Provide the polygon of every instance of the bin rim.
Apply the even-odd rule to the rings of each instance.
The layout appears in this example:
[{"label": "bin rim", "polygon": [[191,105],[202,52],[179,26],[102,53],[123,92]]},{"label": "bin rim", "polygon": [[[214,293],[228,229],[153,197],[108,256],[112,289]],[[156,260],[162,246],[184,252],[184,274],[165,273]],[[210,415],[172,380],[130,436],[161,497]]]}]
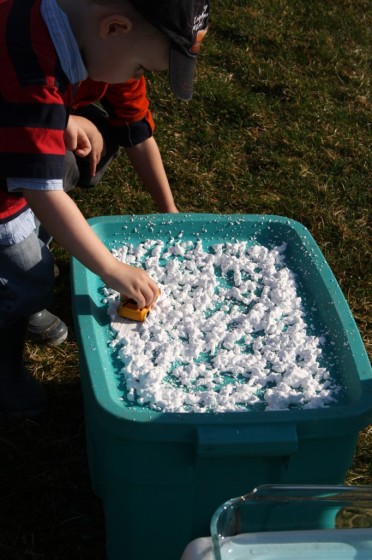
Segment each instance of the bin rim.
[{"label": "bin rim", "polygon": [[[327,277],[327,285],[332,299],[337,302],[337,310],[342,323],[348,322],[348,330],[352,324],[354,338],[353,347],[357,350],[354,355],[360,377],[361,389],[360,397],[353,402],[325,408],[272,411],[205,413],[179,413],[159,412],[148,409],[135,410],[124,406],[110,397],[105,375],[93,352],[84,352],[86,372],[82,371],[82,381],[88,389],[92,393],[102,415],[102,421],[114,424],[126,420],[130,424],[134,423],[138,426],[160,425],[164,427],[184,426],[185,428],[198,426],[201,422],[205,425],[247,425],[296,422],[297,426],[321,433],[324,428],[323,421],[330,421],[338,425],[343,420],[347,431],[358,430],[372,422],[372,374],[369,360],[358,329],[349,307],[339,285],[321,251],[307,228],[299,222],[288,217],[268,214],[243,214],[181,213],[177,214],[157,214],[100,216],[87,219],[94,231],[108,224],[122,224],[126,219],[135,227],[144,222],[161,222],[181,224],[190,219],[195,223],[221,222],[226,221],[257,224],[264,227],[272,223],[282,224],[294,230],[306,246],[311,248],[312,258],[316,265],[322,264],[321,275]],[[81,352],[82,342],[81,333],[90,331],[89,315],[83,313],[75,297],[73,301],[77,335]],[[83,267],[76,259],[72,258],[71,272],[72,282],[76,295],[86,296],[85,289]]]}]

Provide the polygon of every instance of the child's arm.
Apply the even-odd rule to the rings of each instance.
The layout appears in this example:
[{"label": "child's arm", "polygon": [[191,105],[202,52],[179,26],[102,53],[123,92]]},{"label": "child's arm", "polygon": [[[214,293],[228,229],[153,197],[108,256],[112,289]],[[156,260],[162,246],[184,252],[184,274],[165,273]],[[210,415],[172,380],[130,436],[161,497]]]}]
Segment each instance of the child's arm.
[{"label": "child's arm", "polygon": [[[117,128],[119,142],[124,148],[135,170],[146,189],[151,195],[161,212],[178,212],[164,168],[158,145],[152,135],[155,127],[152,115],[149,109],[149,103],[146,92],[146,83],[143,75],[139,80],[133,79],[123,84],[110,84],[101,100],[102,104],[109,114],[109,121],[112,126]],[[138,130],[134,135],[134,141],[131,129],[129,133],[130,143],[127,137],[129,127],[143,122],[142,139],[138,140]],[[84,84],[84,89],[89,90],[91,81],[87,80]],[[84,92],[82,88],[80,92],[82,96]]]},{"label": "child's arm", "polygon": [[157,204],[161,212],[170,213],[176,213],[178,210],[175,204],[171,190],[163,164],[160,152],[157,144],[153,136],[151,136],[143,142],[134,146],[125,148],[127,154],[135,170],[147,191],[150,193],[153,199]]},{"label": "child's arm", "polygon": [[97,237],[71,198],[63,191],[42,191],[25,189],[23,193],[30,207],[51,236],[55,239],[78,260],[103,280],[107,286],[135,300],[139,307],[150,306],[156,299],[158,292],[158,287],[145,271],[120,262],[111,253]]}]

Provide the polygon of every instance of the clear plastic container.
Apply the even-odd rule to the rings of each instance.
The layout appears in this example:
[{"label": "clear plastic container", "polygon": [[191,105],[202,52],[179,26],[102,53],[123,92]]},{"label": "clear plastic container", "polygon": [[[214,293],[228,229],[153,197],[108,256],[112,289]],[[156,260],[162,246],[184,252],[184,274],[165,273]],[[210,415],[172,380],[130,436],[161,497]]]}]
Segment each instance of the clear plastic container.
[{"label": "clear plastic container", "polygon": [[212,550],[215,560],[246,560],[257,557],[261,560],[288,560],[300,558],[304,560],[370,560],[372,556],[372,487],[266,485],[257,488],[247,495],[227,501],[215,511],[211,521]]}]

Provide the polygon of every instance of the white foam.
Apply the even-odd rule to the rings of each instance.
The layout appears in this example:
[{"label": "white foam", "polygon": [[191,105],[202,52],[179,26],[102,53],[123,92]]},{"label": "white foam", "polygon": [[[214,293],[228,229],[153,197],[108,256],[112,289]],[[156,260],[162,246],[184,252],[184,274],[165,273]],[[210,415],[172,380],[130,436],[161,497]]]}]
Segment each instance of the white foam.
[{"label": "white foam", "polygon": [[245,242],[227,243],[204,247],[202,241],[182,241],[182,234],[165,245],[162,241],[149,239],[137,245],[124,246],[113,252],[117,258],[130,264],[144,267],[161,288],[161,295],[155,307],[142,324],[137,324],[129,331],[123,328],[124,321],[116,313],[119,293],[106,289],[111,325],[117,336],[110,344],[119,349],[118,354],[123,363],[122,373],[125,383],[128,400],[155,410],[171,412],[205,412],[246,411],[247,407],[261,403],[265,410],[284,410],[292,407],[315,408],[327,406],[335,400],[335,395],[339,389],[332,380],[329,371],[321,365],[323,338],[310,334],[293,272],[285,266],[285,243],[271,249],[258,244],[251,246]]}]

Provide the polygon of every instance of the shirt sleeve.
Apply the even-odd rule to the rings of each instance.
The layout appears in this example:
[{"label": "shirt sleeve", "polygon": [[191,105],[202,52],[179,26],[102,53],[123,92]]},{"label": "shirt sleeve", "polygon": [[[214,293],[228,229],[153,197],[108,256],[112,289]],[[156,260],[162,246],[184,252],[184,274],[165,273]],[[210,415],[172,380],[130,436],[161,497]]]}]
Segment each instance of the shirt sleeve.
[{"label": "shirt sleeve", "polygon": [[65,150],[64,135],[67,119],[67,109],[57,89],[52,87],[32,85],[27,87],[17,96],[0,104],[0,160],[1,176],[6,177],[16,177],[37,180],[56,180],[63,179]]},{"label": "shirt sleeve", "polygon": [[152,136],[155,126],[149,106],[146,89],[146,83],[143,76],[138,80],[130,80],[123,84],[108,85],[104,95],[101,101],[102,105],[109,115],[109,122],[116,130],[116,136],[119,144],[125,147],[133,146],[142,142]]},{"label": "shirt sleeve", "polygon": [[45,179],[17,178],[7,178],[6,183],[8,192],[14,193],[21,192],[25,189],[38,190],[48,191],[53,190],[63,190],[63,179],[55,179],[51,180]]}]

